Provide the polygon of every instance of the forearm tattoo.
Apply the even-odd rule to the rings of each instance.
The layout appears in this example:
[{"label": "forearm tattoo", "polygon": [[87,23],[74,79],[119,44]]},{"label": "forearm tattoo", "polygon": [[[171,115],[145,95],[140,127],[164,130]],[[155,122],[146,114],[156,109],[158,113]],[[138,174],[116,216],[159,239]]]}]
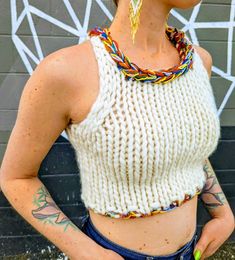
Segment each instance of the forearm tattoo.
[{"label": "forearm tattoo", "polygon": [[228,203],[228,202],[224,193],[223,192],[221,187],[216,176],[208,159],[206,159],[203,168],[204,171],[206,176],[206,182],[201,193],[200,197],[203,203],[210,213],[211,210],[217,209],[216,208],[225,204]]},{"label": "forearm tattoo", "polygon": [[70,219],[65,216],[65,215],[56,204],[45,187],[46,186],[43,186],[38,189],[36,194],[34,195],[33,204],[38,207],[37,208],[32,210],[32,215],[37,219],[41,221],[46,224],[47,223],[48,224],[62,226],[64,227],[64,232],[66,231],[68,227],[72,227],[74,229],[78,230],[78,228],[72,223]]}]

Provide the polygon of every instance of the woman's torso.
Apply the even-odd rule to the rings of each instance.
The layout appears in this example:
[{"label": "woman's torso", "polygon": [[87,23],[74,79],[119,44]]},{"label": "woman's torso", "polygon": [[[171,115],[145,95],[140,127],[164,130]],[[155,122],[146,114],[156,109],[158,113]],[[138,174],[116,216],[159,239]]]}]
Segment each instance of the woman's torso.
[{"label": "woman's torso", "polygon": [[[139,252],[157,255],[164,254],[169,254],[176,251],[191,239],[196,228],[197,204],[198,195],[194,198],[175,209],[170,212],[154,215],[149,217],[130,219],[117,219],[97,214],[90,210],[89,211],[91,219],[97,229],[112,241],[117,243],[123,246]],[[73,74],[74,76],[71,81],[71,84],[74,84],[74,95],[71,101],[71,123],[77,123],[83,121],[86,117],[99,92],[99,80],[97,63],[95,59],[91,44],[87,40],[80,45],[84,52],[84,59],[74,59]],[[163,68],[171,67],[179,63],[179,59],[177,51],[172,47],[168,54],[169,59],[164,60]],[[135,62],[141,66],[156,69],[161,68],[161,64],[154,63],[154,57],[146,63],[141,64],[141,60],[136,57]],[[76,57],[77,48],[74,48],[74,57]],[[87,75],[88,72],[87,68],[89,64],[89,79]],[[76,75],[76,69],[78,72]]]},{"label": "woman's torso", "polygon": [[176,251],[189,241],[191,240],[195,231],[196,227],[197,203],[197,196],[186,203],[183,204],[179,207],[169,212],[141,218],[127,219],[117,219],[97,214],[90,210],[89,211],[91,219],[96,228],[105,236],[112,241],[123,246],[139,252],[154,255],[163,255],[172,253]]}]

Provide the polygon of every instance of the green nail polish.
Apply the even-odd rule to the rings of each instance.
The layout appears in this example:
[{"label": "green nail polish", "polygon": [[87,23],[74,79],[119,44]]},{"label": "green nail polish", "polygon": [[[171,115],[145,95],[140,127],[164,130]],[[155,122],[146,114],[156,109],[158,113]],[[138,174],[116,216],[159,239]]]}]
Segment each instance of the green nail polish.
[{"label": "green nail polish", "polygon": [[196,250],[194,256],[195,260],[200,260],[201,254],[202,253],[198,250]]}]

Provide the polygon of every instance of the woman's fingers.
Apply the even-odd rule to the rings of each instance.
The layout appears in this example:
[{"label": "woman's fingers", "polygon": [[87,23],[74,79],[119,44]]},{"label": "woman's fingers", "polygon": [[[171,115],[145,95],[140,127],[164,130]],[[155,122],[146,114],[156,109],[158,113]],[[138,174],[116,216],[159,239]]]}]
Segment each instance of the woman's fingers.
[{"label": "woman's fingers", "polygon": [[219,244],[215,242],[217,241],[214,241],[210,242],[204,251],[200,259],[203,260],[214,254],[220,246],[220,244],[218,245]]},{"label": "woman's fingers", "polygon": [[207,235],[206,234],[202,232],[202,233],[199,240],[198,241],[194,249],[194,254],[193,252],[195,260],[203,259],[202,256],[206,250],[206,249],[208,246],[210,242]]},{"label": "woman's fingers", "polygon": [[203,228],[202,231],[201,235],[194,249],[194,258],[197,260],[203,260],[205,257],[205,255],[209,256],[210,250],[211,247],[215,247],[212,245],[214,245],[213,241],[215,240],[216,234],[216,227],[212,222],[214,221],[210,220],[212,221],[207,222]]}]

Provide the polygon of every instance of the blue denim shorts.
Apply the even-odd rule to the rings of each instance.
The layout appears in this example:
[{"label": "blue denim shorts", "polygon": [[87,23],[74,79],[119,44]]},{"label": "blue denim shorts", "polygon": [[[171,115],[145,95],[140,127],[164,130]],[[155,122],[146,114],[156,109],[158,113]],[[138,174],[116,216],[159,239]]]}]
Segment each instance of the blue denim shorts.
[{"label": "blue denim shorts", "polygon": [[127,248],[117,244],[110,240],[98,231],[95,227],[90,218],[89,213],[82,218],[81,230],[84,233],[88,236],[98,244],[107,249],[113,250],[121,256],[126,260],[182,260],[194,260],[193,252],[197,242],[198,238],[197,230],[195,230],[195,232],[191,240],[188,242],[175,252],[170,254],[158,256],[156,255],[150,255],[138,252]]}]

